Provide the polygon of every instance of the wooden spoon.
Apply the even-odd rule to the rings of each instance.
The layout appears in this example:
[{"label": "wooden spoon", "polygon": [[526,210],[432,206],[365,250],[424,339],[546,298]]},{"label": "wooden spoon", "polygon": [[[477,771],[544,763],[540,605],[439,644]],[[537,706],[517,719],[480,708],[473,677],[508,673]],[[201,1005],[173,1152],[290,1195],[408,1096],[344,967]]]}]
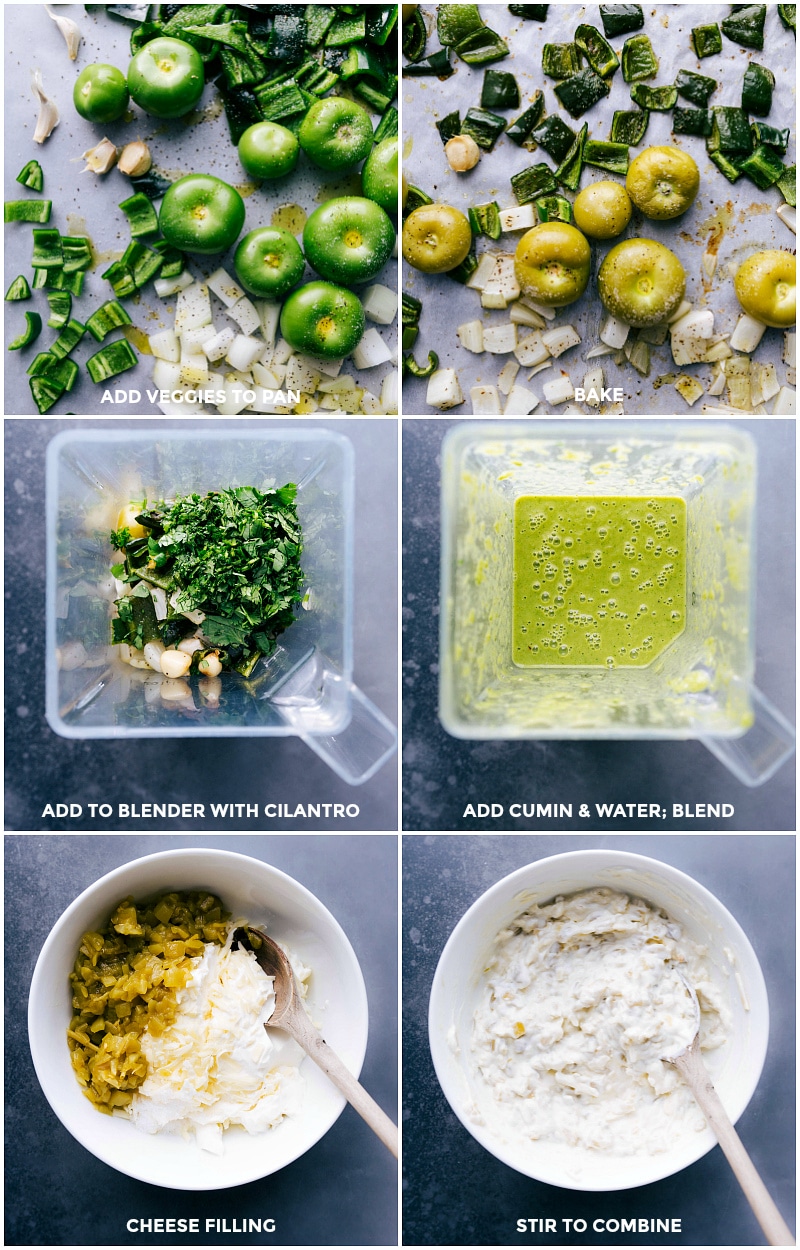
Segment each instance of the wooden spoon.
[{"label": "wooden spoon", "polygon": [[678,971],[693,1004],[695,1012],[695,1032],[690,1044],[674,1054],[660,1056],[675,1066],[689,1086],[708,1123],[715,1135],[764,1233],[769,1245],[782,1246],[795,1246],[795,1240],[748,1154],[729,1117],[713,1085],[704,1064],[699,1044],[700,1010],[695,990]]},{"label": "wooden spoon", "polygon": [[234,930],[232,946],[235,950],[239,945],[252,950],[259,965],[268,976],[274,979],[275,1010],[265,1028],[279,1027],[289,1033],[337,1087],[394,1156],[398,1156],[398,1134],[397,1127],[344,1065],[342,1061],[323,1039],[312,1023],[300,999],[293,971],[286,955],[275,942],[262,931],[249,926]]}]

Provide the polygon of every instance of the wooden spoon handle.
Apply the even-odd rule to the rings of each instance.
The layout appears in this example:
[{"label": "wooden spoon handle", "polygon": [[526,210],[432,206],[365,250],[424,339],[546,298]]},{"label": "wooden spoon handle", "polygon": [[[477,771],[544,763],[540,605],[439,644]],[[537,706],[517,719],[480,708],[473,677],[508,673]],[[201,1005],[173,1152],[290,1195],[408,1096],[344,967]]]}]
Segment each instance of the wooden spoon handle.
[{"label": "wooden spoon handle", "polygon": [[305,1010],[299,1003],[295,1003],[291,1018],[281,1022],[281,1027],[287,1028],[310,1057],[339,1089],[349,1102],[395,1157],[398,1157],[398,1128],[347,1068],[339,1057],[324,1040],[312,1023]]},{"label": "wooden spoon handle", "polygon": [[795,1246],[795,1240],[761,1178],[728,1116],[706,1070],[696,1038],[692,1046],[671,1060],[685,1078],[716,1137],[770,1245],[779,1246]]}]

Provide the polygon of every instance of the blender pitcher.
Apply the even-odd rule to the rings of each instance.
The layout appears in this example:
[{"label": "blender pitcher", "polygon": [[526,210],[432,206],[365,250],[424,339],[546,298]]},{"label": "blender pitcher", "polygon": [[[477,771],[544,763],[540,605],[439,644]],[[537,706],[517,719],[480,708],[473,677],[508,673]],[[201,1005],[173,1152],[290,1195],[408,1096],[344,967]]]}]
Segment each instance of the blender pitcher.
[{"label": "blender pitcher", "polygon": [[754,515],[756,484],[755,445],[747,434],[721,424],[533,422],[464,423],[448,432],[443,442],[440,664],[440,718],[447,732],[462,738],[700,739],[746,786],[759,785],[770,777],[794,750],[794,730],[754,685]]},{"label": "blender pitcher", "polygon": [[[158,429],[135,434],[103,430],[67,431],[56,436],[47,448],[47,633],[46,716],[53,731],[69,738],[297,735],[345,781],[359,785],[373,775],[396,749],[396,730],[389,720],[352,682],[352,616],[354,457],[348,438],[327,429]],[[261,659],[249,679],[233,673],[223,675],[223,695],[217,701],[201,698],[195,689],[187,699],[164,700],[161,674],[125,665],[108,639],[115,592],[109,536],[120,508],[131,500],[172,498],[178,495],[249,485],[264,489],[290,481],[297,483],[297,508],[303,534],[304,599],[293,624],[280,636],[274,653]]]}]

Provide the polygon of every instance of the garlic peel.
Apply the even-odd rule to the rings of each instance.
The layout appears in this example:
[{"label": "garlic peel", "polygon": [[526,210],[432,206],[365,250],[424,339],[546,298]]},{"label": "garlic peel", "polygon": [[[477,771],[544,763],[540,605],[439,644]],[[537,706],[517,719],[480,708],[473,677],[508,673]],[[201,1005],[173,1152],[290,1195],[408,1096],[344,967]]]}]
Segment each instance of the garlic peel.
[{"label": "garlic peel", "polygon": [[74,61],[77,57],[82,38],[79,27],[72,19],[59,16],[52,12],[50,5],[44,5],[45,9],[50,17],[56,24],[66,43],[69,58]]},{"label": "garlic peel", "polygon": [[32,71],[32,91],[39,101],[39,110],[36,127],[33,138],[35,142],[42,144],[47,139],[58,124],[60,119],[56,103],[44,92],[41,70]]}]

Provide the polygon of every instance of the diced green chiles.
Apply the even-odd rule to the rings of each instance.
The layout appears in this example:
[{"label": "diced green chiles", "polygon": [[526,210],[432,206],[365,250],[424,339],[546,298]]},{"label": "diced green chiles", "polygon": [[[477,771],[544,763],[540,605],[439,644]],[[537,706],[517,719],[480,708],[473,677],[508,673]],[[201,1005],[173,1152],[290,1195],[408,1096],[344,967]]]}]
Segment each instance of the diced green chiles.
[{"label": "diced green chiles", "polygon": [[105,303],[90,316],[86,323],[86,328],[97,341],[102,341],[110,332],[124,325],[131,324],[131,319],[127,312],[115,299]]},{"label": "diced green chiles", "polygon": [[649,120],[649,111],[638,109],[634,111],[615,111],[613,115],[610,138],[612,142],[624,144],[628,146],[637,146],[643,139],[647,129]]},{"label": "diced green chiles", "polygon": [[486,204],[470,207],[468,211],[469,220],[473,235],[478,236],[482,235],[498,241],[501,234],[501,226],[498,203],[494,202]]},{"label": "diced green chiles", "polygon": [[137,193],[120,203],[119,207],[128,219],[131,235],[134,238],[158,232],[158,218],[151,202],[142,192]]},{"label": "diced green chiles", "polygon": [[37,269],[61,269],[63,265],[63,257],[60,232],[56,229],[49,228],[45,229],[34,229],[33,234],[32,266]]},{"label": "diced green chiles", "polygon": [[137,362],[137,357],[133,349],[126,339],[120,339],[104,346],[99,352],[89,358],[86,363],[90,376],[95,383],[101,383],[135,366]]},{"label": "diced green chiles", "polygon": [[28,346],[36,340],[40,334],[42,329],[42,322],[41,317],[36,311],[26,311],[24,315],[25,317],[25,328],[8,346],[9,351],[19,350]]},{"label": "diced green chiles", "polygon": [[45,224],[49,221],[52,207],[52,201],[42,199],[38,200],[31,199],[19,201],[5,201],[4,206],[4,223],[23,222]]},{"label": "diced green chiles", "polygon": [[6,301],[17,301],[29,299],[31,295],[29,284],[24,276],[20,275],[12,281],[4,297]]},{"label": "diced green chiles", "polygon": [[565,188],[574,192],[578,190],[583,168],[583,149],[588,131],[588,124],[584,124],[573,145],[556,172],[556,179]]},{"label": "diced green chiles", "polygon": [[715,23],[692,28],[691,37],[693,47],[698,60],[720,53],[722,49],[722,40],[719,26]]},{"label": "diced green chiles", "polygon": [[84,236],[61,236],[61,245],[64,270],[66,274],[87,270],[91,267],[92,255],[90,240]]},{"label": "diced green chiles", "polygon": [[649,37],[643,34],[633,36],[624,43],[622,51],[622,69],[623,77],[626,82],[632,82],[653,77],[658,73],[658,61],[653,50]]},{"label": "diced green chiles", "polygon": [[37,160],[33,159],[26,163],[15,180],[27,188],[36,192],[40,192],[43,190],[44,180],[42,167]]}]

